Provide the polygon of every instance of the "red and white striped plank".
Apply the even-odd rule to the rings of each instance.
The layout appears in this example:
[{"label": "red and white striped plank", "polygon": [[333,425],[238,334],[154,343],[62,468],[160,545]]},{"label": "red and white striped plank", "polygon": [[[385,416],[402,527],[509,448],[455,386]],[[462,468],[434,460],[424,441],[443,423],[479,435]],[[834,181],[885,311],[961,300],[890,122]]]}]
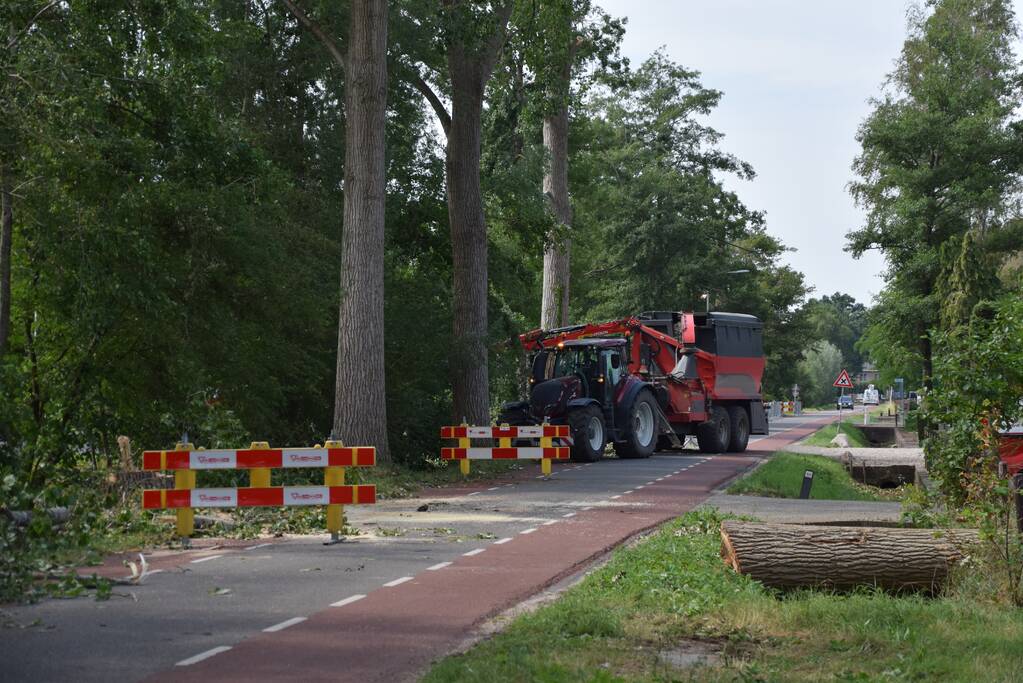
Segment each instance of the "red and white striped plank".
[{"label": "red and white striped plank", "polygon": [[343,485],[339,486],[295,486],[251,488],[148,489],[143,491],[143,509],[201,508],[210,507],[247,507],[268,506],[273,507],[339,504],[343,505],[362,504],[374,504],[376,500],[376,485]]},{"label": "red and white striped plank", "polygon": [[444,460],[472,460],[557,459],[568,459],[570,455],[568,447],[519,447],[499,448],[474,447],[466,448],[456,447],[450,448],[444,447],[440,457]]},{"label": "red and white striped plank", "polygon": [[173,450],[163,451],[143,451],[143,470],[190,470],[225,469],[346,467],[375,465],[375,447],[343,447],[338,448],[286,448],[264,449],[221,449],[182,451]]},{"label": "red and white striped plank", "polygon": [[568,437],[570,433],[568,425],[546,425],[516,426],[503,427],[499,426],[446,426],[441,428],[441,438],[529,438],[552,437]]}]

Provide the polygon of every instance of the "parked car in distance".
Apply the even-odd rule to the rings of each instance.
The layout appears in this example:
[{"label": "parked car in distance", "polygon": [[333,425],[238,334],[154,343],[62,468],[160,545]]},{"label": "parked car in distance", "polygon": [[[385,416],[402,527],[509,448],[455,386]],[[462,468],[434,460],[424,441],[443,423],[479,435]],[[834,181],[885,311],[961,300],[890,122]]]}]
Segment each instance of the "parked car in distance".
[{"label": "parked car in distance", "polygon": [[841,410],[851,410],[854,405],[853,397],[848,395],[844,395],[837,398],[836,403],[836,409]]}]

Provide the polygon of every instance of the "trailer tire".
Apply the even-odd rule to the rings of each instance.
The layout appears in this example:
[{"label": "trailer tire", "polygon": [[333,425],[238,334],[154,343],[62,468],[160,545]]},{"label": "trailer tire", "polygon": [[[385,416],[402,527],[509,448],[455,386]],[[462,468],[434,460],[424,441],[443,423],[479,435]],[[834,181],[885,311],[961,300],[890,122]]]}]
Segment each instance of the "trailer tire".
[{"label": "trailer tire", "polygon": [[614,446],[617,455],[621,458],[629,459],[648,458],[654,451],[657,444],[656,399],[649,391],[644,390],[638,394],[629,410],[628,426],[624,441],[616,442]]},{"label": "trailer tire", "polygon": [[725,452],[729,445],[731,438],[731,425],[728,412],[723,406],[714,406],[711,411],[710,420],[697,426],[697,439],[700,451],[708,453],[720,453]]},{"label": "trailer tire", "polygon": [[746,451],[750,434],[750,421],[746,411],[742,406],[733,406],[728,408],[728,412],[731,425],[731,431],[728,452],[739,453]]},{"label": "trailer tire", "polygon": [[574,445],[571,449],[571,460],[579,462],[595,462],[603,457],[607,436],[603,414],[597,406],[588,405],[569,412],[567,420],[570,427]]}]

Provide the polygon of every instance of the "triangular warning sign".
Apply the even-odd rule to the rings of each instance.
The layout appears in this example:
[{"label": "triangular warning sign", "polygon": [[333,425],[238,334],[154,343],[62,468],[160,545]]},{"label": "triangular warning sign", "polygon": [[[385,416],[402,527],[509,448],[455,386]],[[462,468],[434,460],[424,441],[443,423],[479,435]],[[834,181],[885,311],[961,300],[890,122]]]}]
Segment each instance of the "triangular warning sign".
[{"label": "triangular warning sign", "polygon": [[853,384],[847,371],[843,369],[833,384],[833,386],[841,388],[853,388]]}]

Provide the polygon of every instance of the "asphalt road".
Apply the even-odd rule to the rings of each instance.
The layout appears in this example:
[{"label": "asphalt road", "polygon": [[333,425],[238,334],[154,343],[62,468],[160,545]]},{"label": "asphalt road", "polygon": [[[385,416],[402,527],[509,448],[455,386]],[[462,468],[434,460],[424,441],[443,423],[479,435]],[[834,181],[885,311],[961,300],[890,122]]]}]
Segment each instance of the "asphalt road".
[{"label": "asphalt road", "polygon": [[595,464],[559,464],[550,478],[529,475],[503,484],[428,492],[424,497],[347,508],[350,523],[364,532],[339,545],[324,546],[322,537],[226,544],[183,552],[163,552],[148,556],[153,573],[139,586],[117,586],[111,600],[52,600],[30,606],[4,607],[0,616],[0,681],[271,680],[300,677],[313,680],[394,680],[414,678],[429,662],[458,646],[481,621],[536,594],[555,582],[582,569],[628,538],[700,504],[713,490],[766,455],[799,438],[829,419],[828,414],[778,420],[770,436],[753,437],[746,455],[659,454],[644,460],[605,459]]}]

